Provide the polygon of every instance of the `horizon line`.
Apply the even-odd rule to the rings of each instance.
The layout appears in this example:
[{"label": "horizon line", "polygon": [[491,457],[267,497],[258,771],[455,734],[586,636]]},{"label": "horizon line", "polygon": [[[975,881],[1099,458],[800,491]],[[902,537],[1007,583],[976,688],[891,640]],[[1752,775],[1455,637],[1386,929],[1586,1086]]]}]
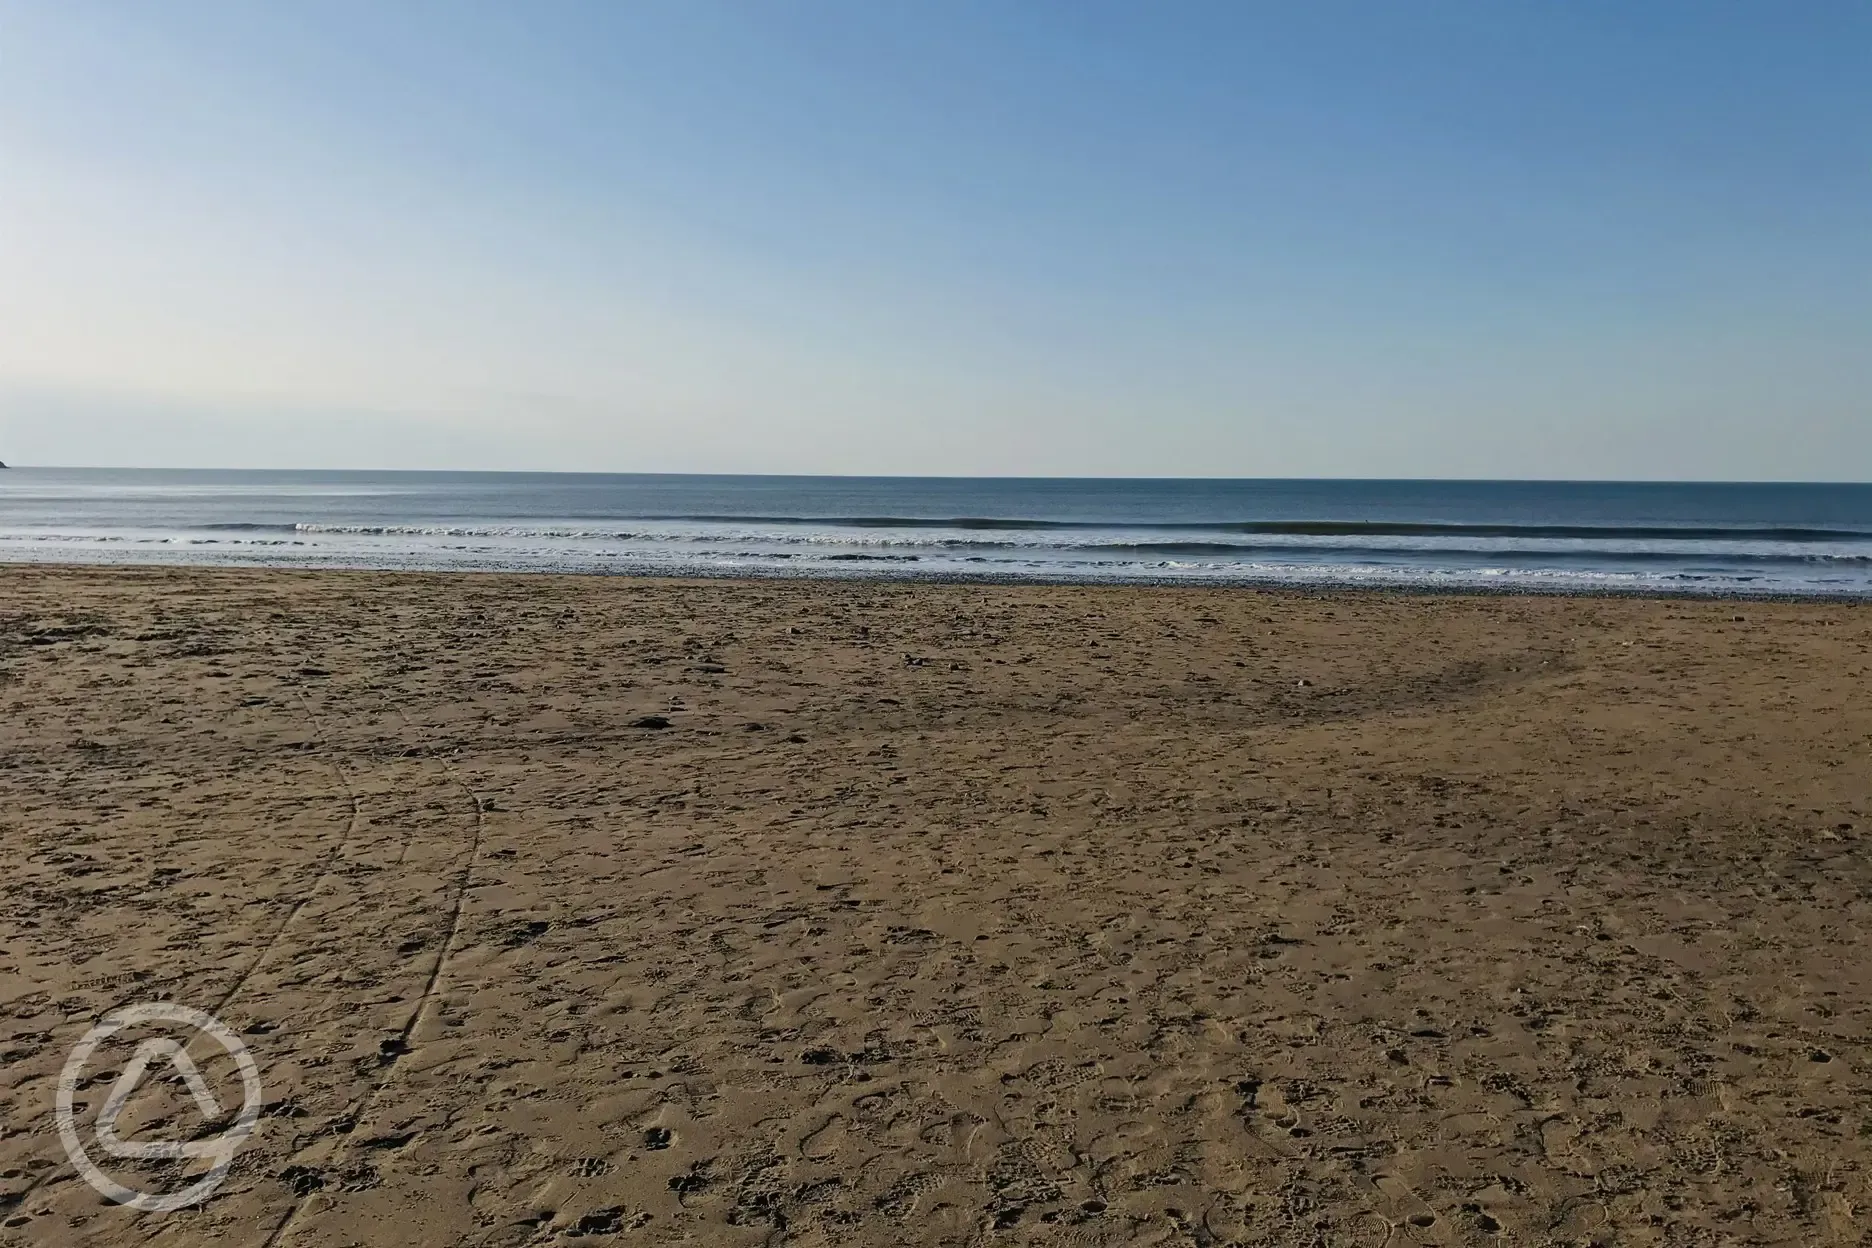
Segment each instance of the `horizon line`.
[{"label": "horizon line", "polygon": [[1872,486],[1872,479],[1715,478],[1445,477],[1279,476],[1080,475],[1020,474],[802,473],[525,469],[292,468],[273,467],[82,465],[24,464],[0,460],[6,471],[178,473],[246,473],[351,475],[729,479],[776,480],[1077,482],[1273,483],[1454,484],[1645,486]]}]

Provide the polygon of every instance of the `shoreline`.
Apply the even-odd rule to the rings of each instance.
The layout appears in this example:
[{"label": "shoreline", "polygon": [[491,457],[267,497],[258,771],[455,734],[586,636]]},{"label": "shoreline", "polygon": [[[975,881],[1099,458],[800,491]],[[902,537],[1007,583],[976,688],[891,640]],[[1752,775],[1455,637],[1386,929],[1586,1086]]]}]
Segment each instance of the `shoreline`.
[{"label": "shoreline", "polygon": [[27,569],[81,570],[98,573],[153,571],[256,574],[502,577],[669,582],[830,585],[885,584],[914,585],[999,585],[1023,587],[1234,590],[1313,597],[1328,595],[1396,596],[1401,597],[1740,602],[1872,605],[1872,593],[1753,591],[1734,589],[1665,589],[1654,587],[1505,585],[1467,584],[1446,587],[1428,584],[1213,576],[1191,577],[1056,577],[1017,573],[940,573],[891,568],[848,572],[794,572],[745,568],[715,571],[691,568],[678,573],[662,569],[459,566],[399,567],[364,564],[239,562],[32,560],[0,559],[0,570]]}]

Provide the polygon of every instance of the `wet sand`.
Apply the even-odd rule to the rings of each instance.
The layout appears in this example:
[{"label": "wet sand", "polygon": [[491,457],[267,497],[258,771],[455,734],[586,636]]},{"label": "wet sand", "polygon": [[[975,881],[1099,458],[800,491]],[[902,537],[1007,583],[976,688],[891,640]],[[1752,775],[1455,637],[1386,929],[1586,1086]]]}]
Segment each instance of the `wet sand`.
[{"label": "wet sand", "polygon": [[[1297,594],[1256,591],[6,567],[0,587],[0,1244],[183,1244],[1571,1244],[1864,1243],[1872,1232],[1872,862],[1872,611],[1846,604]],[[209,1009],[242,1034],[265,1080],[265,1111],[222,1188],[201,1208],[155,1215],[107,1204],[68,1165],[52,1121],[55,1084],[70,1047],[108,1009],[150,999]],[[201,1120],[177,1086],[151,1086],[125,1110],[126,1136],[178,1139]],[[123,1180],[180,1187],[187,1164],[119,1162]],[[231,1062],[194,1047],[223,1105],[240,1100]],[[109,1065],[79,1092],[83,1122],[113,1084]]]}]

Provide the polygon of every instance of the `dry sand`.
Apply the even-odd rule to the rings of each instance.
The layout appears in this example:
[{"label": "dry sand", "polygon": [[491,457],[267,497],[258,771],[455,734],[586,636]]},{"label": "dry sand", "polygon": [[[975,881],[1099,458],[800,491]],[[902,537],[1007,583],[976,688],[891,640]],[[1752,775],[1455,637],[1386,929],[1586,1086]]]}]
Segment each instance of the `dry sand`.
[{"label": "dry sand", "polygon": [[[1872,975],[1864,924],[1872,905],[1872,611],[1839,604],[1279,595],[1252,591],[0,568],[0,1243],[287,1244],[1668,1244],[1872,1242]],[[199,1209],[148,1215],[107,1203],[74,1175],[53,1128],[54,1085],[69,1048],[109,1008],[155,998],[211,1009],[243,1033],[263,1071],[268,1109],[223,1188]],[[185,1133],[200,1115],[173,1087],[153,1086],[125,1114],[140,1139]],[[206,1066],[224,1101],[239,1100],[226,1060]],[[124,1166],[121,1175],[177,1185],[181,1171]],[[80,1093],[94,1115],[112,1071]]]}]

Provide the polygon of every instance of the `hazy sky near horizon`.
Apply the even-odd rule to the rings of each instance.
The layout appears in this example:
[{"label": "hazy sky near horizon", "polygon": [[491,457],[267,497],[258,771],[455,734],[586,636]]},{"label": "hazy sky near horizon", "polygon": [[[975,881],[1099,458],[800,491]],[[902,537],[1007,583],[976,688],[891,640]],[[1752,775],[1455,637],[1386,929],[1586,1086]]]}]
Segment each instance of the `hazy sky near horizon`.
[{"label": "hazy sky near horizon", "polygon": [[1704,0],[1274,4],[1229,0],[690,0],[221,4],[0,0],[0,460],[44,464],[1099,475],[1872,479],[1872,5]]}]

